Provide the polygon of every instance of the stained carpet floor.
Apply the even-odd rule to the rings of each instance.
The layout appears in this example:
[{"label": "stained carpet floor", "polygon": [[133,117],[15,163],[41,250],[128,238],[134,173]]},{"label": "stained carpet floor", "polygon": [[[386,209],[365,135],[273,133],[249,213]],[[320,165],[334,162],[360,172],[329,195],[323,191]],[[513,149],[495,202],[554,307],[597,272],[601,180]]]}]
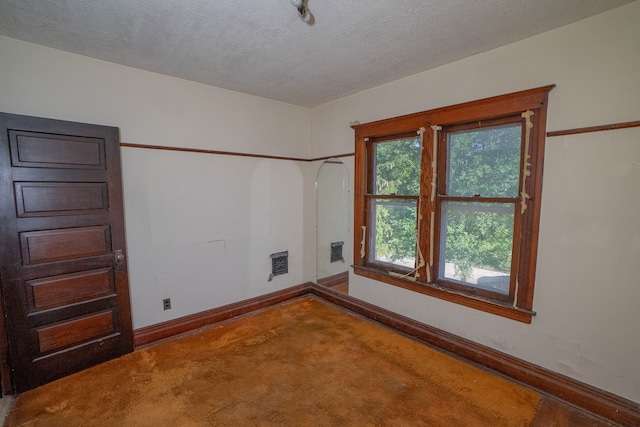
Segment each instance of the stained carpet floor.
[{"label": "stained carpet floor", "polygon": [[536,392],[470,365],[311,297],[305,297],[248,316],[239,318],[143,349],[22,394],[17,399],[6,421],[6,426],[316,426],[472,426],[607,425],[540,395]]}]

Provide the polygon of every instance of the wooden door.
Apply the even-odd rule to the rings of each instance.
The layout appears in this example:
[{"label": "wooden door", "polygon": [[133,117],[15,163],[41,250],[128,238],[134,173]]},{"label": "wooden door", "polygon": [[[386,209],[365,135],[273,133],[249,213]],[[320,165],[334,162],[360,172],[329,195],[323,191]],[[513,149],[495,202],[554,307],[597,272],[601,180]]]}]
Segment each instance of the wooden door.
[{"label": "wooden door", "polygon": [[116,128],[0,113],[0,269],[9,353],[15,392],[24,391],[132,351],[133,346],[125,244],[120,161],[119,132]]}]

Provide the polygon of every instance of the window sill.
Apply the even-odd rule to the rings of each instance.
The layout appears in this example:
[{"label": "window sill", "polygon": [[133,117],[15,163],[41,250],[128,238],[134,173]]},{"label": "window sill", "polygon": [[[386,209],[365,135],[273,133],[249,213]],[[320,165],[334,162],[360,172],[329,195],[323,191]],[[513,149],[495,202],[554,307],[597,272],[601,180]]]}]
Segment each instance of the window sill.
[{"label": "window sill", "polygon": [[392,276],[382,271],[376,269],[354,265],[353,268],[355,274],[426,295],[479,310],[525,323],[530,324],[535,312],[514,307],[510,305],[469,296],[461,293],[439,287],[437,285],[424,283],[405,278]]}]

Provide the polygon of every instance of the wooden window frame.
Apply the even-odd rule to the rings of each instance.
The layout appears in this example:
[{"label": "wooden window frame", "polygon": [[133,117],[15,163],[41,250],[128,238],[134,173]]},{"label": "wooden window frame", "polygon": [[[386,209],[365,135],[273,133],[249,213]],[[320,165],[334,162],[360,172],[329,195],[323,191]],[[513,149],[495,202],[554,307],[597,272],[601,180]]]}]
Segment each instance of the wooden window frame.
[{"label": "wooden window frame", "polygon": [[[536,313],[532,310],[537,254],[548,94],[556,85],[550,85],[537,88],[378,121],[354,126],[355,134],[354,231],[354,270],[355,274],[392,285],[529,324]],[[514,117],[528,111],[532,112],[530,135],[528,176],[525,181],[525,192],[529,195],[524,213],[520,213],[520,194],[515,200],[515,217],[512,277],[509,298],[497,298],[491,293],[438,279],[438,267],[441,203],[452,198],[444,195],[444,180],[446,169],[446,131],[477,122],[484,128],[488,123],[515,122]],[[372,143],[405,136],[423,128],[423,153],[421,161],[421,181],[417,215],[421,220],[418,241],[426,259],[433,250],[434,264],[428,272],[428,265],[418,267],[416,275],[401,277],[404,269],[368,261],[370,233],[370,218],[369,205],[372,174],[370,163]],[[436,198],[431,202],[433,143],[434,134],[431,125],[443,128],[438,134]],[[434,230],[430,230],[430,213],[435,212]],[[522,153],[520,173],[522,178],[526,153]],[[479,198],[471,201],[485,202],[492,199]],[[434,247],[430,249],[432,232],[434,236]],[[517,279],[517,294],[513,285]]]}]

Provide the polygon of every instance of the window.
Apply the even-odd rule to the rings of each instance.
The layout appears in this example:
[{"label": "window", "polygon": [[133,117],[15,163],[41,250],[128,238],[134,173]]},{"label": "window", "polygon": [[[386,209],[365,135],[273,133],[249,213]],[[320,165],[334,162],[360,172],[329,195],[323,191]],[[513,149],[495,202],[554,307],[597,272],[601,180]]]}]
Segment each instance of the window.
[{"label": "window", "polygon": [[371,262],[379,264],[382,268],[385,264],[407,270],[415,268],[417,240],[416,232],[417,210],[420,188],[420,139],[414,135],[397,137],[390,140],[374,140],[370,144],[371,173],[368,194],[368,206],[371,213],[370,222],[369,246],[371,250]]},{"label": "window", "polygon": [[362,242],[354,247],[354,272],[370,278],[524,322],[531,322],[537,245],[547,100],[551,86],[526,91],[356,126],[355,242]]}]

